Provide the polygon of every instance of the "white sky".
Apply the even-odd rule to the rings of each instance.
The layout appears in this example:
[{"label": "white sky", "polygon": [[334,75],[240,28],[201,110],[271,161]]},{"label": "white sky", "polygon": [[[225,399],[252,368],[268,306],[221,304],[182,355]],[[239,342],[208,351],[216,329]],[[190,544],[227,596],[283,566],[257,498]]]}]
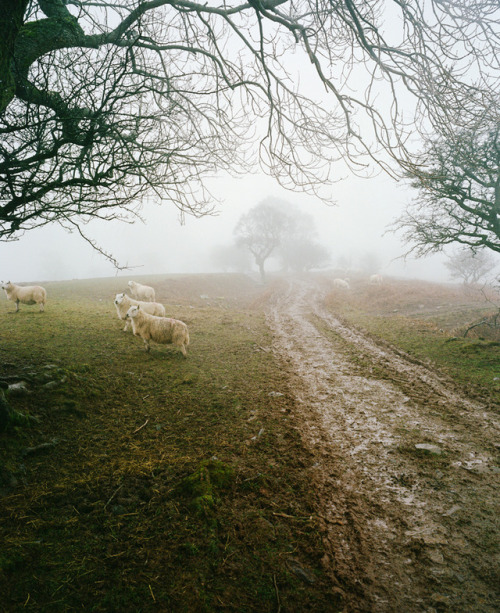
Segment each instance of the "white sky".
[{"label": "white sky", "polygon": [[[318,231],[318,239],[330,252],[332,259],[331,267],[336,268],[339,257],[350,258],[355,268],[361,257],[371,254],[380,262],[380,273],[387,276],[401,276],[441,281],[449,281],[448,270],[443,266],[444,255],[420,259],[397,260],[407,249],[396,235],[384,234],[389,224],[403,212],[406,203],[417,194],[385,175],[369,179],[350,177],[332,186],[336,206],[328,206],[318,199],[284,190],[275,181],[263,175],[251,175],[239,179],[223,177],[211,180],[208,184],[213,195],[222,201],[218,215],[197,219],[186,216],[185,225],[180,225],[178,209],[167,203],[160,207],[149,203],[142,212],[146,224],[138,222],[132,225],[115,222],[92,222],[84,228],[85,232],[123,265],[137,267],[117,274],[129,278],[145,274],[215,272],[210,256],[214,247],[232,244],[234,226],[242,214],[269,196],[286,200],[314,217]],[[54,225],[29,232],[14,243],[0,243],[0,279],[20,282],[113,276],[117,273],[112,264],[93,249],[76,233],[70,234],[58,226]],[[321,98],[325,91],[312,76],[309,61],[298,53],[292,70],[310,95],[316,87]],[[399,27],[398,17],[388,15],[387,23]],[[400,103],[412,107],[412,101],[403,94]]]},{"label": "white sky", "polygon": [[[339,257],[351,257],[353,268],[358,265],[359,258],[368,253],[375,255],[380,262],[380,272],[387,276],[401,276],[441,281],[449,280],[448,272],[443,264],[444,256],[404,261],[398,258],[406,251],[398,236],[384,233],[388,226],[403,210],[407,201],[416,195],[385,175],[369,179],[349,178],[334,185],[333,190],[337,205],[329,206],[316,198],[283,190],[274,180],[262,175],[251,175],[243,178],[234,179],[225,177],[211,180],[210,185],[213,194],[222,201],[218,215],[197,219],[187,216],[184,225],[180,225],[178,210],[167,202],[164,206],[147,205],[144,210],[145,223],[138,222],[132,225],[115,222],[93,222],[84,229],[104,250],[111,253],[123,265],[138,267],[117,274],[131,278],[146,274],[216,272],[210,258],[213,247],[232,244],[234,227],[241,215],[267,197],[272,196],[288,201],[314,217],[318,231],[318,240],[331,252],[333,269],[337,266]],[[94,250],[75,233],[71,234],[55,225],[29,232],[14,243],[0,243],[0,279],[16,282],[43,281],[113,276],[117,273],[112,264]]]}]

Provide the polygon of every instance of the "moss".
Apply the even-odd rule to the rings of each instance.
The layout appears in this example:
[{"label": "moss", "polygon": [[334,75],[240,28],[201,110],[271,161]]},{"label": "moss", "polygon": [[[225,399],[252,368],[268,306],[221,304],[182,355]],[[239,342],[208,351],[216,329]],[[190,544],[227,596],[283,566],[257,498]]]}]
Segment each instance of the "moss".
[{"label": "moss", "polygon": [[218,460],[211,459],[201,462],[198,468],[181,482],[180,490],[186,497],[190,498],[190,507],[198,513],[204,513],[215,506],[216,502],[215,490],[227,488],[233,480],[234,476],[234,471],[232,467]]}]

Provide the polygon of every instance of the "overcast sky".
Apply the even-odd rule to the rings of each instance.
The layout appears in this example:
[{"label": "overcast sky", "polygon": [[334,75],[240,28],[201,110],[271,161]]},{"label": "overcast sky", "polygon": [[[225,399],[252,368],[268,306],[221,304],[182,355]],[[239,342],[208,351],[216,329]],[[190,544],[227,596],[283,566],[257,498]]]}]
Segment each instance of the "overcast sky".
[{"label": "overcast sky", "polygon": [[[403,210],[406,202],[416,194],[384,175],[369,179],[349,178],[335,184],[332,189],[337,205],[329,206],[317,198],[285,191],[273,180],[261,174],[236,179],[224,177],[210,181],[211,192],[221,200],[217,215],[197,219],[187,216],[182,226],[177,209],[167,203],[160,207],[152,203],[144,207],[145,224],[138,222],[132,225],[115,222],[90,223],[84,230],[103,248],[121,263],[135,268],[117,274],[129,278],[146,274],[216,272],[210,257],[214,247],[232,244],[234,226],[242,215],[268,196],[286,200],[313,216],[318,230],[318,240],[331,252],[331,268],[336,268],[340,257],[351,257],[353,266],[357,266],[361,257],[369,253],[378,258],[381,273],[387,276],[402,276],[440,281],[450,280],[442,256],[404,261],[398,258],[406,251],[398,236],[384,233],[389,225]],[[96,252],[75,233],[70,234],[57,225],[29,232],[15,243],[0,243],[0,279],[19,282],[115,276],[118,272],[104,257]]]}]

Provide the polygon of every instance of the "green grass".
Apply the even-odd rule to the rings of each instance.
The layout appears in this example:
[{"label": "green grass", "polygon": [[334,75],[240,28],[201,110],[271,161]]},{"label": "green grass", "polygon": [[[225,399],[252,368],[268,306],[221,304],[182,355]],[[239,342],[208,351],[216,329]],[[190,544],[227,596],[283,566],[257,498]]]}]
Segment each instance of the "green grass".
[{"label": "green grass", "polygon": [[475,321],[480,321],[485,313],[494,311],[494,304],[485,302],[481,295],[465,294],[462,290],[428,283],[393,282],[388,288],[381,289],[356,285],[351,295],[340,300],[333,293],[328,300],[331,308],[351,322],[378,338],[388,342],[421,361],[431,362],[471,393],[500,406],[500,330],[497,330],[498,340],[494,337],[490,340],[478,337],[463,337],[464,329]]},{"label": "green grass", "polygon": [[[192,342],[187,360],[174,347],[154,345],[147,355],[141,340],[123,332],[112,302],[115,293],[125,288],[118,279],[46,284],[49,295],[46,314],[25,306],[15,315],[12,302],[0,301],[0,377],[26,376],[31,394],[8,397],[12,408],[39,419],[29,427],[13,427],[0,434],[0,542],[0,590],[3,610],[85,611],[276,611],[279,600],[283,609],[301,611],[331,610],[329,583],[323,575],[321,533],[312,509],[311,493],[300,469],[308,457],[283,411],[288,403],[284,381],[270,353],[260,350],[270,342],[262,313],[246,306],[256,289],[242,280],[234,295],[230,294],[231,279],[155,278],[159,297],[170,315],[187,321]],[[291,556],[316,575],[316,583],[307,585],[289,572],[286,562]],[[25,450],[56,439],[54,445],[25,455]],[[219,298],[211,305],[199,295],[211,293]],[[268,396],[272,390],[286,393],[281,397]],[[55,380],[53,389],[44,385]]]}]

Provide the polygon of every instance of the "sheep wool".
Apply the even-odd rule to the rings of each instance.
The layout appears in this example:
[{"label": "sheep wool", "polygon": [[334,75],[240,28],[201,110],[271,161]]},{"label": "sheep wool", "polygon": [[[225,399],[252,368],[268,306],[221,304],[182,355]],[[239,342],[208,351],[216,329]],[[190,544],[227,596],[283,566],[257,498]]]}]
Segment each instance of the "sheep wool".
[{"label": "sheep wool", "polygon": [[142,301],[155,302],[155,291],[152,287],[140,284],[134,281],[129,281],[128,285],[133,298],[137,300]]},{"label": "sheep wool", "polygon": [[342,289],[350,289],[350,286],[348,281],[344,279],[336,278],[333,282],[334,287],[335,287]]},{"label": "sheep wool", "polygon": [[187,357],[187,348],[190,342],[188,329],[185,323],[179,320],[165,317],[159,317],[151,315],[145,312],[139,307],[135,305],[130,307],[127,313],[127,317],[131,319],[132,324],[133,334],[142,338],[146,348],[146,352],[150,350],[150,340],[160,344],[173,344],[179,347],[184,357]]},{"label": "sheep wool", "polygon": [[130,321],[127,317],[127,312],[131,306],[137,306],[141,307],[143,311],[152,315],[163,317],[165,316],[165,309],[162,304],[155,302],[147,302],[134,300],[124,293],[116,294],[114,302],[118,316],[118,318],[126,322],[123,330],[127,331]]},{"label": "sheep wool", "polygon": [[40,313],[44,311],[47,295],[45,288],[38,286],[21,286],[13,284],[9,281],[5,283],[2,283],[1,287],[6,291],[7,299],[16,302],[16,312],[19,312],[19,303],[31,305],[34,304],[39,304]]}]

